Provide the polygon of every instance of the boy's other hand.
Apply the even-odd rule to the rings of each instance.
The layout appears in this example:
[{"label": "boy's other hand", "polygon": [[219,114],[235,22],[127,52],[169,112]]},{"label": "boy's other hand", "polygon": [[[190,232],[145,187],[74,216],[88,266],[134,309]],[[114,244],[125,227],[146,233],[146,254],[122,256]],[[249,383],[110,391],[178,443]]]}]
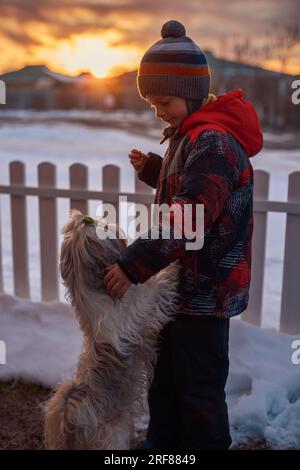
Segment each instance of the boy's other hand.
[{"label": "boy's other hand", "polygon": [[107,291],[113,298],[114,295],[117,299],[121,299],[128,289],[132,283],[128,278],[121,268],[117,262],[105,268],[106,273],[103,280],[105,287]]},{"label": "boy's other hand", "polygon": [[149,158],[148,155],[147,155],[140,151],[136,149],[132,149],[128,155],[130,162],[134,168],[137,172],[141,172],[143,169],[148,158]]}]

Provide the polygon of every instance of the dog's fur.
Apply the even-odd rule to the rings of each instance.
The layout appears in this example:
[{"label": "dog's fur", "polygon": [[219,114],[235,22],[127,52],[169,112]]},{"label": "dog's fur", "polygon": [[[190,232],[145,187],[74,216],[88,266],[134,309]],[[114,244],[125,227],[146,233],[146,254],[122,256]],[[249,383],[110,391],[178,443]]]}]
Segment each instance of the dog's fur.
[{"label": "dog's fur", "polygon": [[[44,429],[45,446],[49,449],[102,449],[115,450],[129,449],[134,430],[134,423],[144,409],[147,392],[153,378],[154,367],[157,355],[157,342],[159,333],[166,324],[175,318],[177,294],[176,290],[179,268],[179,261],[173,263],[143,284],[132,284],[121,300],[110,297],[103,283],[104,268],[115,261],[120,251],[126,248],[127,241],[119,237],[121,230],[118,226],[105,222],[85,223],[83,215],[79,211],[71,210],[69,222],[61,229],[64,237],[61,249],[60,262],[61,277],[67,290],[66,298],[73,306],[83,334],[83,348],[76,371],[73,378],[59,385],[46,406]],[[100,223],[107,230],[117,232],[119,238],[102,240],[97,235],[96,230]]]}]

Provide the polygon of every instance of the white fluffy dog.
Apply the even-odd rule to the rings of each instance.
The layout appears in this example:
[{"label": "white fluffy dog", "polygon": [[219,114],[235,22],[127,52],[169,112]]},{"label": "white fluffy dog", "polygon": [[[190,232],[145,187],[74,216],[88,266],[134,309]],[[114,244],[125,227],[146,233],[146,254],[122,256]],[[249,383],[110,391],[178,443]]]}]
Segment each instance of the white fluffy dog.
[{"label": "white fluffy dog", "polygon": [[[129,449],[134,430],[134,424],[145,408],[145,398],[153,377],[154,367],[157,355],[157,342],[159,333],[166,324],[175,317],[177,295],[176,288],[179,269],[179,261],[173,263],[143,284],[131,285],[121,300],[110,297],[103,283],[104,268],[114,262],[119,252],[127,247],[127,241],[118,237],[122,232],[118,226],[107,223],[104,218],[99,222],[85,216],[77,210],[71,210],[69,222],[61,229],[64,237],[61,249],[60,262],[60,272],[67,291],[67,298],[73,306],[83,334],[83,348],[76,371],[72,379],[60,384],[46,406],[44,432],[45,444],[48,449],[93,449],[122,450]],[[116,238],[99,239],[96,232],[100,228],[119,234]]]}]

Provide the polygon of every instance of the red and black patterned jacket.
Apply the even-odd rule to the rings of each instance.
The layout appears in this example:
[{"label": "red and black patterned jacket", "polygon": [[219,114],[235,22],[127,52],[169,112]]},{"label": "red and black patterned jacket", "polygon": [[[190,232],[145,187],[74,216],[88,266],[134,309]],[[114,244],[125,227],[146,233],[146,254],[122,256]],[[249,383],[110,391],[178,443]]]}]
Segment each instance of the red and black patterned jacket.
[{"label": "red and black patterned jacket", "polygon": [[178,128],[167,127],[164,131],[165,139],[169,137],[169,146],[163,158],[151,152],[143,171],[139,174],[139,178],[156,189],[154,203],[174,205],[183,212],[185,204],[204,204],[204,242],[201,250],[186,250],[186,238],[176,239],[172,230],[170,239],[163,239],[163,218],[156,227],[158,238],[150,239],[150,228],[147,237],[139,237],[119,255],[117,262],[133,283],[142,283],[179,258],[181,266],[179,284],[179,310],[182,314],[209,315],[220,317],[231,317],[244,311],[248,304],[251,275],[251,245],[253,229],[253,169],[249,159],[261,150],[263,143],[262,132],[257,114],[252,104],[244,98],[242,89],[237,89],[217,97],[216,101],[199,109],[187,117]]}]

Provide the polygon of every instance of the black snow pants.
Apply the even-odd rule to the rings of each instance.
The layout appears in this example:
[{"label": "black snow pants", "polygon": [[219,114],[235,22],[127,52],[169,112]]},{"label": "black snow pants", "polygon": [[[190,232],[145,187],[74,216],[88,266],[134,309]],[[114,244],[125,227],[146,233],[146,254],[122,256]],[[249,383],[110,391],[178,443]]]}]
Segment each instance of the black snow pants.
[{"label": "black snow pants", "polygon": [[228,375],[229,363],[228,352],[229,330],[229,319],[182,314],[178,316],[163,329],[158,340],[159,352],[152,383],[148,396],[150,419],[147,435],[147,440],[153,449],[185,450],[212,449],[227,450],[230,446],[231,442],[225,393],[224,389]]}]

